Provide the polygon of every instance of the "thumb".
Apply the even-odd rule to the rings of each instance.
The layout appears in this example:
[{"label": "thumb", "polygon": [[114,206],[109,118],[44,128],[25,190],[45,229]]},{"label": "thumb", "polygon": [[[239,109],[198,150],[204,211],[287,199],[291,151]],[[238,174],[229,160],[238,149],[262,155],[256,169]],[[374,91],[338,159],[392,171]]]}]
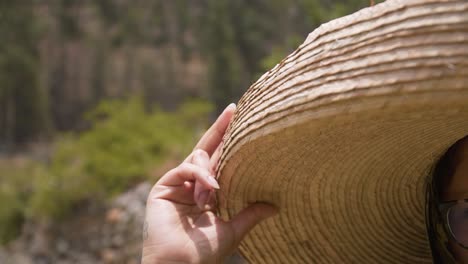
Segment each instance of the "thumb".
[{"label": "thumb", "polygon": [[259,203],[250,204],[251,205],[244,209],[233,218],[230,222],[232,229],[234,232],[235,241],[234,245],[235,249],[241,241],[248,232],[259,223],[263,220],[275,215],[278,213],[278,209],[274,206],[266,203]]}]

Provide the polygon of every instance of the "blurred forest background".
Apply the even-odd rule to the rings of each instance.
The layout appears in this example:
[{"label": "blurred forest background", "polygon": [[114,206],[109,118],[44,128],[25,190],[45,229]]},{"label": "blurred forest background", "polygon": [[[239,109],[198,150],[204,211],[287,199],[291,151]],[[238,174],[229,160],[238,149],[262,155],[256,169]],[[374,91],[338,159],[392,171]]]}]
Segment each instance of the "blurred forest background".
[{"label": "blurred forest background", "polygon": [[[19,1],[0,1],[0,242],[0,259],[17,263],[138,263],[140,227],[141,220],[134,220],[133,234],[120,235],[119,243],[115,242],[115,230],[109,230],[109,240],[93,244],[91,236],[105,238],[104,229],[92,230],[83,225],[112,226],[126,215],[125,208],[139,208],[144,211],[145,194],[160,175],[183,159],[190,151],[196,141],[221,110],[231,102],[236,102],[252,82],[290,53],[320,24],[368,6],[375,1],[363,0],[144,0],[23,0]],[[75,225],[75,232],[82,233],[78,240],[60,228]],[[139,192],[139,207],[132,204],[132,193]],[[117,250],[132,243],[131,250]],[[138,217],[139,212],[125,218]]]}]

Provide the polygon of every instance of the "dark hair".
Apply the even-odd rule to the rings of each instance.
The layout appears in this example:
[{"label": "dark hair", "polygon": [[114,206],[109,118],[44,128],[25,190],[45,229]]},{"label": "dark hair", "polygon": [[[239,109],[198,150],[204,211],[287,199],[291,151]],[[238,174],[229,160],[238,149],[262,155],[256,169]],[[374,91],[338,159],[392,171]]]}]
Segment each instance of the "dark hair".
[{"label": "dark hair", "polygon": [[433,171],[432,177],[432,181],[435,193],[438,196],[434,198],[439,199],[441,195],[451,182],[457,166],[460,160],[458,154],[463,142],[468,139],[468,136],[463,137],[465,138],[460,139],[453,144],[448,149],[441,157],[436,164]]},{"label": "dark hair", "polygon": [[441,230],[443,225],[436,203],[441,200],[441,196],[445,193],[445,190],[449,185],[452,180],[460,160],[459,151],[464,141],[468,139],[468,135],[456,141],[456,142],[447,149],[447,150],[440,158],[433,168],[430,183],[427,189],[426,214],[426,222],[429,239],[434,263],[448,263],[455,262],[454,257],[448,244],[448,236],[445,230]]}]

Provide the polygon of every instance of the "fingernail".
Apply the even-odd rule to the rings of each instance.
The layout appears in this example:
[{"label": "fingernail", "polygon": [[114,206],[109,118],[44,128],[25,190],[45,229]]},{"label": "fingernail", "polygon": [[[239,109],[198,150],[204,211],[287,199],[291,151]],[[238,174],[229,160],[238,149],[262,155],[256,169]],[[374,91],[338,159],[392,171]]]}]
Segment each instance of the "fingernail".
[{"label": "fingernail", "polygon": [[207,176],[208,181],[213,188],[218,189],[221,187],[219,185],[215,178],[211,176]]},{"label": "fingernail", "polygon": [[236,108],[236,104],[234,103],[232,103],[228,105],[225,109],[226,110],[230,108],[236,109],[234,108]]},{"label": "fingernail", "polygon": [[198,204],[199,208],[203,210],[204,209],[209,197],[210,191],[208,190],[206,191],[204,191],[199,194]]},{"label": "fingernail", "polygon": [[209,158],[206,152],[200,149],[196,149],[195,152],[195,157],[198,158]]},{"label": "fingernail", "polygon": [[214,209],[214,199],[212,199],[214,195],[214,192],[212,191],[210,191],[208,197],[208,198],[204,206],[205,211],[206,210],[210,210]]}]

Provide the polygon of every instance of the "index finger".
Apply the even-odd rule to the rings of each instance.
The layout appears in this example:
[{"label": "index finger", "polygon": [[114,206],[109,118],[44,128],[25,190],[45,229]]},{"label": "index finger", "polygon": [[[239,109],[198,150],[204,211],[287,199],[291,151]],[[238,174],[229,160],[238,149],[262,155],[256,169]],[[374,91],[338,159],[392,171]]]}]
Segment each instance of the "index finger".
[{"label": "index finger", "polygon": [[219,186],[217,182],[213,177],[208,170],[196,165],[188,163],[183,163],[175,168],[169,171],[162,177],[158,181],[155,186],[162,186],[160,185],[169,186],[179,186],[183,184],[187,181],[199,182],[209,189],[214,188],[219,189]]},{"label": "index finger", "polygon": [[227,128],[237,106],[233,103],[228,105],[221,115],[217,119],[214,124],[210,127],[197,144],[194,149],[201,149],[207,152],[210,158],[218,146],[221,142]]}]

